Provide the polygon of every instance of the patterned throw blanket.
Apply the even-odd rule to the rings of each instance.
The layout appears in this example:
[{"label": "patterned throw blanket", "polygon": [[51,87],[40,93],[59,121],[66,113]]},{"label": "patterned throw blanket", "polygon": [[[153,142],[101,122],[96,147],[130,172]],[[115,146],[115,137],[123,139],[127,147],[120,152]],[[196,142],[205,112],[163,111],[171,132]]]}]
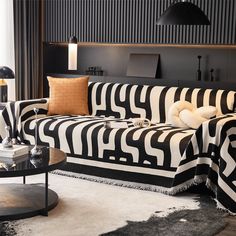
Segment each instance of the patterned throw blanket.
[{"label": "patterned throw blanket", "polygon": [[228,114],[203,123],[201,127],[194,133],[181,159],[181,161],[177,169],[173,185],[175,189],[177,186],[186,186],[192,183],[206,182],[207,186],[215,192],[218,207],[222,209],[228,209],[232,214],[236,214],[236,114]]},{"label": "patterned throw blanket", "polygon": [[[22,142],[34,145],[35,121],[33,107],[39,107],[38,136],[39,144],[59,148],[69,155],[65,171],[81,173],[125,181],[139,185],[143,188],[163,192],[169,194],[175,194],[186,189],[192,185],[205,182],[208,187],[214,191],[219,208],[226,209],[232,214],[236,214],[236,158],[235,154],[236,136],[236,114],[223,115],[205,122],[197,130],[191,129],[176,128],[166,123],[157,123],[145,128],[134,127],[129,119],[124,118],[106,117],[96,114],[89,116],[47,116],[47,99],[41,99],[9,103],[1,115],[0,136],[5,136],[4,125],[10,125],[12,137],[16,137]],[[104,127],[104,120],[112,120],[118,122],[126,121],[129,126],[125,129],[108,129]]]}]

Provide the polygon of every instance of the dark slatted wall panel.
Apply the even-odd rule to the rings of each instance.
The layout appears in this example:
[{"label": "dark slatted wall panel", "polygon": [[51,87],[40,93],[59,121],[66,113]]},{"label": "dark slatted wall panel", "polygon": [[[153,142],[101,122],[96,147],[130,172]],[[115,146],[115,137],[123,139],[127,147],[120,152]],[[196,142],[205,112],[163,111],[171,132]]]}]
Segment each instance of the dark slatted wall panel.
[{"label": "dark slatted wall panel", "polygon": [[67,41],[69,36],[76,35],[80,42],[96,42],[119,43],[152,43],[175,44],[181,44],[185,43],[192,44],[235,44],[236,20],[236,0],[190,0],[200,7],[208,16],[211,22],[211,26],[157,26],[156,22],[161,14],[174,0],[44,0],[45,18],[45,42],[63,42]]}]

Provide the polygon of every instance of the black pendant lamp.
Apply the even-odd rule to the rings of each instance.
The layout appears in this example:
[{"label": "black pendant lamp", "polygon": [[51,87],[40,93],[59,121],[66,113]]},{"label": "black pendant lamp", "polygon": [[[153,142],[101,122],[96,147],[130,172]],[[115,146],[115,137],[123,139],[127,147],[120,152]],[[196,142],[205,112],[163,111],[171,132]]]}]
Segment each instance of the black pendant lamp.
[{"label": "black pendant lamp", "polygon": [[184,0],[179,1],[181,2],[176,2],[171,5],[161,16],[158,20],[157,23],[159,25],[210,25],[210,22],[208,18],[205,14],[199,7],[192,3]]}]

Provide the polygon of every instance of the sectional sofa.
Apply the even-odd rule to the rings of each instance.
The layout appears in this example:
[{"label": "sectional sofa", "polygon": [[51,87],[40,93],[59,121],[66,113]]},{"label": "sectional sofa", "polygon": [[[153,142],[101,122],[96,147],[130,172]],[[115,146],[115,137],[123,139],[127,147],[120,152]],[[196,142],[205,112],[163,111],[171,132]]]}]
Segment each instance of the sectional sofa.
[{"label": "sectional sofa", "polygon": [[[218,207],[227,210],[232,214],[236,214],[236,117],[234,113],[236,98],[236,92],[232,91],[205,89],[123,84],[113,83],[90,82],[88,94],[90,116],[47,116],[48,99],[41,99],[13,102],[9,103],[1,115],[1,123],[0,134],[4,137],[4,126],[8,124],[11,128],[11,135],[26,144],[35,144],[35,119],[33,107],[39,108],[38,131],[38,144],[59,148],[68,154],[68,163],[64,169],[69,175],[96,176],[108,182],[118,183],[123,185],[158,191],[168,194],[175,194],[195,184],[204,183],[215,193]],[[168,109],[177,101],[188,101],[196,107],[211,105],[216,107],[218,112],[216,117],[205,122],[197,129],[173,127],[167,120]],[[148,127],[134,127],[130,118],[141,117],[151,120],[152,125]],[[105,121],[127,122],[128,128],[109,129],[104,126]]]}]

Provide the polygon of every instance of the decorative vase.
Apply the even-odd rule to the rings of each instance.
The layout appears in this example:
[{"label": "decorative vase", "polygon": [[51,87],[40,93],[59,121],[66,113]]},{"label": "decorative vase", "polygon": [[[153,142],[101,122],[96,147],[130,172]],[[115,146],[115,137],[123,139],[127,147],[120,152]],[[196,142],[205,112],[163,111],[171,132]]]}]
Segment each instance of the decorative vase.
[{"label": "decorative vase", "polygon": [[6,132],[6,136],[3,140],[2,142],[2,146],[5,148],[11,148],[13,146],[12,139],[10,137],[10,127],[8,126],[5,127]]},{"label": "decorative vase", "polygon": [[38,140],[38,131],[37,133],[38,125],[38,114],[39,110],[38,108],[34,108],[35,116],[35,145],[31,150],[30,152],[32,156],[38,156],[42,154],[42,150],[37,146]]},{"label": "decorative vase", "polygon": [[201,60],[202,56],[199,55],[198,58],[198,64],[197,77],[197,81],[201,81]]}]

